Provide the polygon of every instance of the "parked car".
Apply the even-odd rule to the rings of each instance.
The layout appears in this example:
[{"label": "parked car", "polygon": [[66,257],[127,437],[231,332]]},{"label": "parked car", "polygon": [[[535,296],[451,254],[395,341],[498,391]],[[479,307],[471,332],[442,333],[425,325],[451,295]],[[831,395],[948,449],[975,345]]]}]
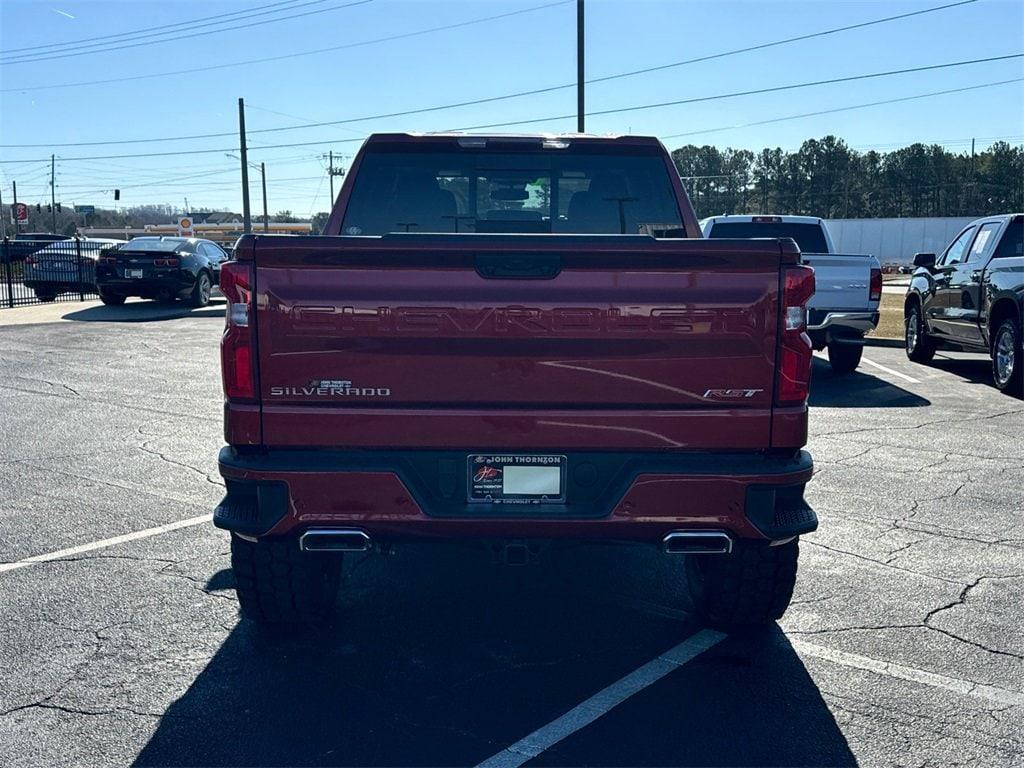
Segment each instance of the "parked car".
[{"label": "parked car", "polygon": [[71,236],[48,233],[18,233],[14,238],[7,240],[5,244],[3,258],[10,263],[24,262],[25,258],[52,243],[71,239]]},{"label": "parked car", "polygon": [[858,367],[862,354],[865,335],[877,326],[882,288],[881,266],[877,258],[869,255],[835,253],[833,242],[825,221],[817,217],[799,216],[730,215],[708,218],[701,222],[704,236],[709,238],[764,237],[789,237],[795,240],[801,251],[801,262],[814,268],[816,276],[816,291],[808,306],[809,315],[807,332],[815,349],[827,349],[831,367],[838,374],[850,373]]},{"label": "parked car", "polygon": [[938,349],[953,349],[991,355],[994,382],[1001,391],[1024,398],[1024,354],[1022,350],[1022,330],[1024,319],[1024,213],[979,218],[964,228],[941,254],[919,253],[913,258],[916,269],[905,299],[906,351],[909,358],[917,363],[929,363]]},{"label": "parked car", "polygon": [[68,238],[50,243],[25,256],[22,272],[23,284],[34,291],[38,299],[46,302],[55,300],[59,294],[67,292],[94,292],[96,285],[96,264],[102,249],[123,244],[123,240],[100,238]]},{"label": "parked car", "polygon": [[199,307],[208,305],[213,287],[219,283],[221,265],[228,257],[224,250],[214,242],[202,239],[158,236],[145,236],[135,238],[115,249],[110,249],[103,254],[97,269],[97,285],[101,301],[108,305],[120,305],[130,296],[171,301],[177,298],[187,299],[192,306]]},{"label": "parked car", "polygon": [[388,547],[396,542],[474,539],[494,542],[508,563],[524,563],[544,540],[645,543],[685,559],[694,605],[709,625],[740,628],[780,618],[794,592],[800,535],[816,529],[817,518],[802,496],[813,466],[806,451],[808,386],[813,353],[805,331],[805,307],[814,290],[814,275],[791,240],[705,240],[670,157],[658,140],[650,137],[409,135],[371,135],[357,155],[321,237],[242,236],[222,273],[221,288],[229,303],[222,349],[226,446],[218,456],[227,494],[214,513],[214,524],[229,531],[237,592],[244,617],[270,623],[314,621],[334,607],[342,553]]}]

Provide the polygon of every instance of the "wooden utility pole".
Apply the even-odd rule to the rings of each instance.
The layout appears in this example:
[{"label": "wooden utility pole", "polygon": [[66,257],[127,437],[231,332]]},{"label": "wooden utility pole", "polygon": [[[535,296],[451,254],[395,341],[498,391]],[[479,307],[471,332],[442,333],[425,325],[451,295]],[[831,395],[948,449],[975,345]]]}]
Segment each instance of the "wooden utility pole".
[{"label": "wooden utility pole", "polygon": [[247,150],[245,126],[244,99],[239,97],[238,102],[239,118],[240,152],[242,182],[243,226],[244,233],[251,233],[251,222],[247,154]]},{"label": "wooden utility pole", "polygon": [[[14,208],[16,211],[18,202],[17,196],[17,192],[16,181],[12,181],[12,186],[13,202]],[[20,225],[17,219],[17,216],[15,212],[14,219],[14,223],[13,228],[15,237],[17,237],[19,230]]]},{"label": "wooden utility pole", "polygon": [[55,189],[55,157],[52,153],[51,158],[51,230],[56,235],[56,212]]},{"label": "wooden utility pole", "polygon": [[260,166],[262,190],[263,210],[263,216],[264,232],[269,232],[269,221],[267,203],[266,178],[265,173],[265,163],[261,162]]},{"label": "wooden utility pole", "polygon": [[329,168],[330,198],[330,205],[332,209],[335,201],[334,194],[334,184],[333,151],[329,151]]},{"label": "wooden utility pole", "polygon": [[973,216],[974,214],[975,189],[976,185],[975,141],[972,137],[971,148],[971,162],[970,171],[971,175],[969,187],[968,208],[969,214]]}]

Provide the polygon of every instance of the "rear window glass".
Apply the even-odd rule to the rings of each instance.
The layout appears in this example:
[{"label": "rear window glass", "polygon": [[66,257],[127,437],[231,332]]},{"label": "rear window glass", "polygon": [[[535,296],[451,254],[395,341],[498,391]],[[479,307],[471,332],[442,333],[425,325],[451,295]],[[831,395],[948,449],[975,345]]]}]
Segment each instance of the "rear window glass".
[{"label": "rear window glass", "polygon": [[436,233],[493,233],[652,234],[682,226],[666,163],[660,155],[601,154],[555,150],[506,152],[490,151],[368,151],[360,165],[342,226],[342,235],[380,235],[395,232]]},{"label": "rear window glass", "polygon": [[187,241],[183,239],[170,239],[162,240],[146,238],[141,238],[130,241],[123,246],[121,250],[142,251],[169,252],[181,249],[185,245]]},{"label": "rear window glass", "polygon": [[821,226],[815,224],[758,222],[717,222],[712,225],[708,238],[735,238],[739,239],[756,238],[793,238],[803,253],[828,253],[828,248]]}]

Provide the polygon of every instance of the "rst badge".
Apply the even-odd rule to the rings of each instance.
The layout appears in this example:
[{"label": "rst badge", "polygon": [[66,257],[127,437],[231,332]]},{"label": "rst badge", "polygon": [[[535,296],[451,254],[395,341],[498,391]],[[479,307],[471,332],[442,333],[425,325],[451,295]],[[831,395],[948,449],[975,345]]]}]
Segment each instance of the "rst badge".
[{"label": "rst badge", "polygon": [[728,400],[753,398],[755,395],[764,391],[763,389],[752,389],[735,388],[731,389],[707,389],[703,396],[705,399]]}]

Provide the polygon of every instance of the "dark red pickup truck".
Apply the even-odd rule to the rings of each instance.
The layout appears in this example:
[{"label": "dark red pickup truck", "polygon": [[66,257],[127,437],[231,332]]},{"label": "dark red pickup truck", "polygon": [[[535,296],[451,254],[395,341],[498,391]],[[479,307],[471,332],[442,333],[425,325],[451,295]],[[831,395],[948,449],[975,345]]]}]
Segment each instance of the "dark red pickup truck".
[{"label": "dark red pickup truck", "polygon": [[214,513],[215,524],[232,532],[232,558],[242,613],[260,622],[294,622],[322,618],[335,604],[343,552],[387,548],[403,541],[472,538],[492,543],[510,563],[528,559],[540,543],[561,540],[650,543],[671,555],[686,555],[695,607],[711,625],[733,627],[776,620],[788,606],[796,575],[799,535],[815,529],[818,519],[802,498],[813,467],[805,445],[811,349],[805,330],[805,307],[815,283],[792,240],[705,240],[667,152],[656,139],[643,137],[412,135],[372,135],[355,159],[322,237],[243,236],[220,281],[229,303],[222,346],[226,442],[218,460],[228,493]]}]

